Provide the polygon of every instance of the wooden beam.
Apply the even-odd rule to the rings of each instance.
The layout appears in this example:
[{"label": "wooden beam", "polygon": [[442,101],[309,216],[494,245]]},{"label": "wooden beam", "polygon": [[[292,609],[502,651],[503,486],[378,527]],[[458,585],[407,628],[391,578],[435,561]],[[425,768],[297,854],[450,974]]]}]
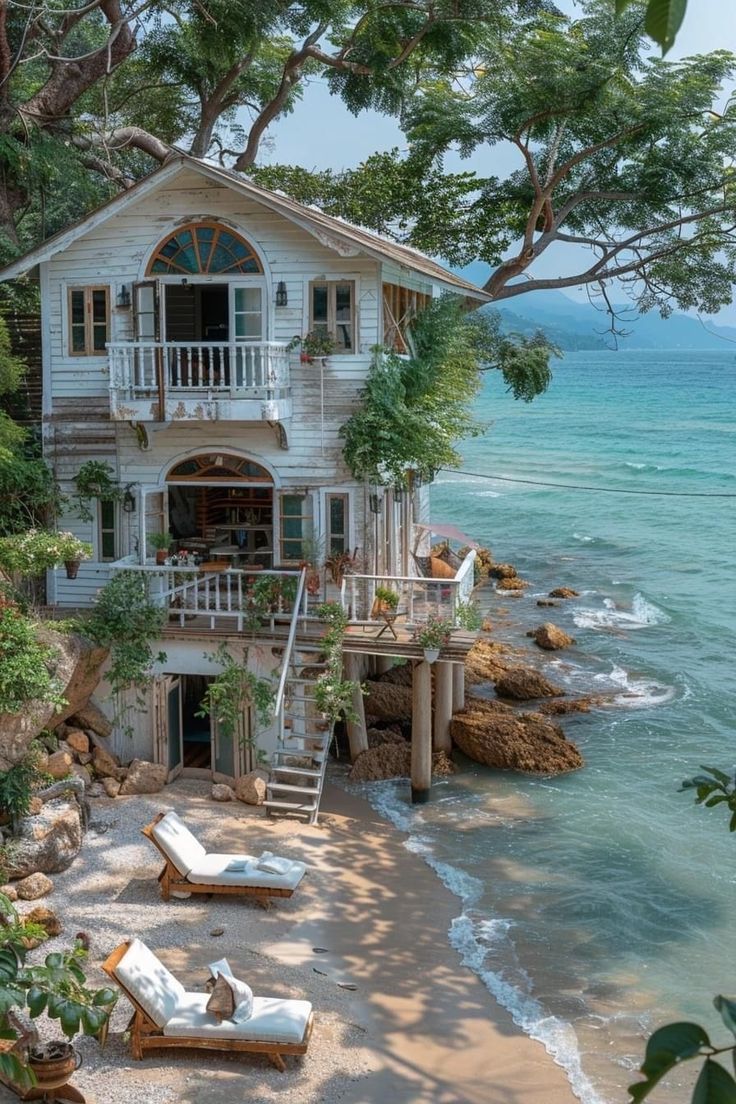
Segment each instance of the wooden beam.
[{"label": "wooden beam", "polygon": [[456,665],[443,661],[439,661],[434,664],[434,707],[433,730],[433,750],[450,753],[452,744],[450,733],[450,722],[453,711],[453,670]]},{"label": "wooden beam", "polygon": [[[347,731],[351,761],[355,760],[360,753],[368,749],[367,732],[365,718],[364,700],[361,690],[357,689],[352,696],[352,710],[357,717],[357,721],[347,720]],[[352,680],[359,684],[362,678],[363,664],[361,656],[355,653],[343,653],[343,659],[344,677],[348,680]]]},{"label": "wooden beam", "polygon": [[465,708],[465,671],[464,664],[457,663],[453,665],[453,703],[452,708],[453,714]]},{"label": "wooden beam", "polygon": [[431,783],[432,752],[431,695],[431,665],[423,660],[416,663],[413,668],[412,693],[412,732],[411,755],[411,792],[412,804],[425,803],[429,798]]}]

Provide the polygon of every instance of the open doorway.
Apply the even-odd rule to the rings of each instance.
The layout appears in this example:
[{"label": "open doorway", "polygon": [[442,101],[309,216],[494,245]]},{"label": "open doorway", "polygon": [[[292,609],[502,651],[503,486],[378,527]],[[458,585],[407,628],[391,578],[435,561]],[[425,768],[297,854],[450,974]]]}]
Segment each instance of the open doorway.
[{"label": "open doorway", "polygon": [[210,342],[223,344],[229,342],[229,289],[227,284],[186,284],[165,285],[165,296],[166,340],[170,342],[184,342],[189,343]]},{"label": "open doorway", "polygon": [[201,675],[185,675],[181,677],[182,689],[182,764],[184,769],[197,769],[209,772],[212,768],[212,725],[210,716],[196,716],[202,709],[202,703],[212,678]]}]

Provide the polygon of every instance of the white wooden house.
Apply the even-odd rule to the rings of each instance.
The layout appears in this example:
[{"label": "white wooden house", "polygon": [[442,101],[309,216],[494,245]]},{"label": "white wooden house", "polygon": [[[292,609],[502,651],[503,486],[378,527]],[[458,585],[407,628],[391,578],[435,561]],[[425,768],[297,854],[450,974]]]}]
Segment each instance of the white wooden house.
[{"label": "white wooden house", "polygon": [[[341,595],[356,626],[356,654],[387,654],[385,635],[371,650],[372,630],[359,631],[377,577],[394,576],[410,606],[420,592],[408,580],[417,574],[412,552],[427,542],[427,487],[404,494],[355,482],[343,459],[339,429],[354,410],[377,344],[404,350],[405,323],[429,298],[450,292],[478,307],[488,296],[422,254],[303,205],[206,161],[177,154],[148,177],[0,272],[0,280],[38,270],[42,309],[44,450],[64,493],[75,495],[74,476],[88,459],[107,462],[126,493],[121,502],[97,501],[93,522],[81,521],[71,506],[58,525],[93,543],[94,555],[71,581],[59,570],[48,578],[48,604],[61,607],[88,607],[112,572],[124,566],[147,572],[152,591],[172,615],[146,711],[130,709],[115,734],[116,750],[127,758],[137,754],[167,762],[173,774],[184,769],[235,775],[252,766],[252,753],[234,741],[224,741],[193,715],[220,641],[247,653],[249,667],[279,679],[297,654],[306,619],[276,619],[256,637],[243,632],[242,614],[250,580],[257,571],[298,571],[311,541],[325,556],[358,548],[361,567]],[[204,563],[226,562],[228,570],[156,567],[148,535],[170,531],[173,551],[198,552]],[[305,362],[289,342],[310,330],[331,333],[336,349],[328,358]],[[277,717],[272,731],[259,734],[259,745],[269,755],[284,732],[284,717]],[[468,583],[465,575],[443,585],[453,602]],[[404,637],[392,654],[418,655]]]}]

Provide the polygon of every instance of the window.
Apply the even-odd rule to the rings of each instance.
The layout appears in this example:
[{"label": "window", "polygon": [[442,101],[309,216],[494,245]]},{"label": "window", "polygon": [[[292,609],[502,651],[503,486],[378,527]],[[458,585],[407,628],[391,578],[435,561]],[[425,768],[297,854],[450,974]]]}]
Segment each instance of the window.
[{"label": "window", "polygon": [[313,282],[310,287],[310,322],[309,329],[330,334],[335,342],[335,352],[340,353],[355,353],[355,285],[353,281],[333,282]]},{"label": "window", "polygon": [[194,223],[180,228],[158,246],[148,267],[148,275],[156,274],[179,275],[226,273],[260,274],[262,270],[260,262],[251,246],[235,232],[215,223]]},{"label": "window", "polygon": [[112,561],[118,559],[117,548],[117,504],[115,500],[109,499],[101,499],[98,503],[98,553],[100,561]]},{"label": "window", "polygon": [[408,327],[417,314],[429,304],[431,296],[427,294],[386,282],[383,286],[383,342],[386,347],[400,354],[408,353],[407,335]]},{"label": "window", "polygon": [[234,287],[234,314],[235,336],[236,341],[253,341],[262,339],[262,312],[261,297],[262,293],[260,287]]},{"label": "window", "polygon": [[327,529],[327,552],[328,556],[339,554],[349,551],[348,544],[348,496],[344,494],[327,494],[326,499]]},{"label": "window", "polygon": [[91,355],[104,355],[109,329],[109,287],[79,287],[68,289],[68,309],[69,353],[74,356]]},{"label": "window", "polygon": [[312,518],[311,497],[306,494],[281,494],[280,501],[280,557],[282,562],[301,562],[307,558],[306,543],[312,540]]}]

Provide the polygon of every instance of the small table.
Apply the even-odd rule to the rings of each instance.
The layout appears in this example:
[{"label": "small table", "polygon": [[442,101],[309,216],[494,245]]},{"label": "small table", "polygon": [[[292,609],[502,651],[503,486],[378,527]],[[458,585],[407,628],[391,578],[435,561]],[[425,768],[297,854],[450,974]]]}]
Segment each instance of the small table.
[{"label": "small table", "polygon": [[388,629],[391,633],[395,641],[398,639],[394,626],[399,614],[394,610],[382,610],[378,612],[380,617],[384,622],[384,624],[374,639],[379,640]]}]

